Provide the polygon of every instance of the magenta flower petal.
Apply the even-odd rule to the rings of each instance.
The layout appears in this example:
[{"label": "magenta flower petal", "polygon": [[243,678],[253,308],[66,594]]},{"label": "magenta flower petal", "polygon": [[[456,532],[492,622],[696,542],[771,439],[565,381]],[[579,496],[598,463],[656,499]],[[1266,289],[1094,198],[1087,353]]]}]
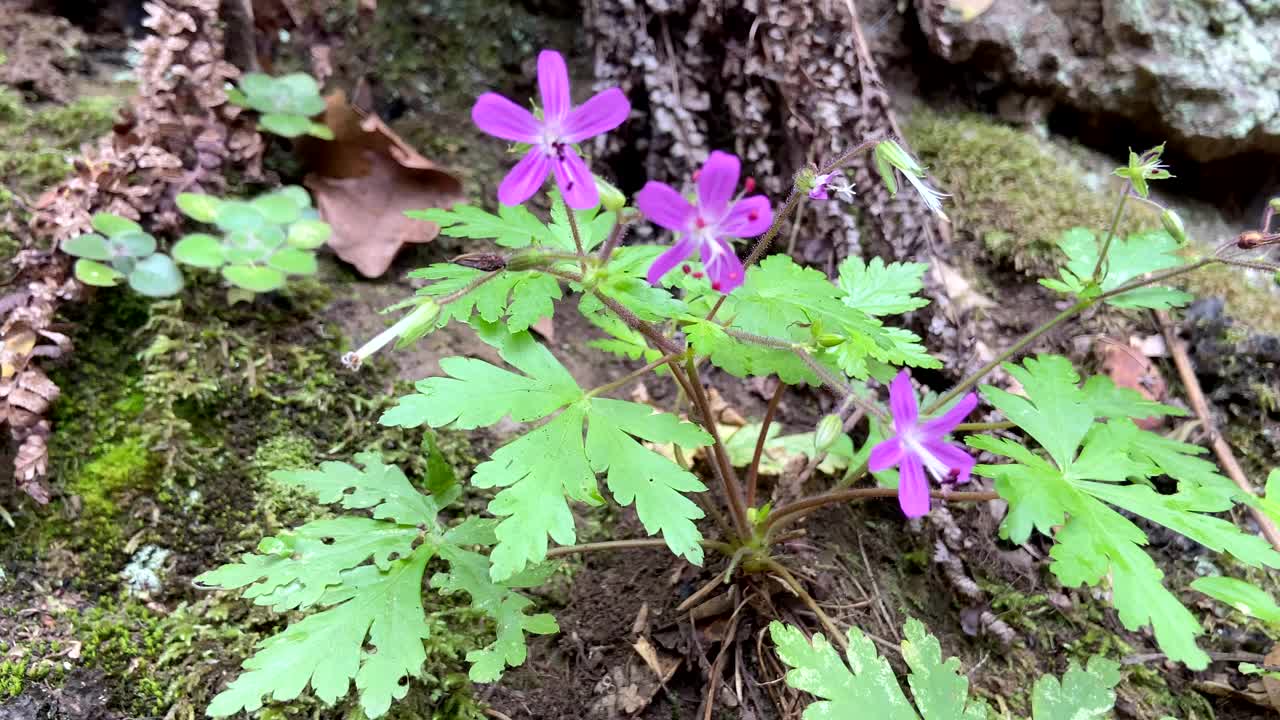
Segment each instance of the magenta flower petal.
[{"label": "magenta flower petal", "polygon": [[690,236],[685,235],[677,243],[658,257],[649,268],[647,275],[648,282],[652,285],[658,285],[661,278],[686,259],[697,248],[697,242]]},{"label": "magenta flower petal", "polygon": [[904,449],[898,437],[894,436],[880,442],[872,449],[867,461],[869,470],[873,472],[880,472],[888,469],[900,463],[904,455]]},{"label": "magenta flower petal", "polygon": [[918,404],[911,384],[909,372],[904,369],[893,380],[890,387],[890,407],[896,431],[900,434],[906,429],[915,425],[918,418]]},{"label": "magenta flower petal", "polygon": [[589,209],[599,204],[599,195],[593,176],[580,156],[571,148],[562,149],[562,157],[552,164],[558,186],[566,204],[572,209]]},{"label": "magenta flower petal", "polygon": [[499,187],[498,196],[500,202],[506,205],[519,205],[526,201],[543,185],[550,170],[550,159],[536,148],[531,150],[508,173]]},{"label": "magenta flower petal", "polygon": [[554,50],[544,50],[539,54],[537,75],[542,97],[544,118],[549,125],[556,127],[564,120],[568,113],[572,103],[568,73],[563,56]]},{"label": "magenta flower petal", "polygon": [[727,294],[742,284],[744,273],[742,264],[732,246],[722,238],[716,238],[708,242],[704,242],[701,251],[701,257],[708,278],[711,282],[712,289]]},{"label": "magenta flower petal", "polygon": [[922,442],[922,446],[925,451],[930,453],[943,462],[955,475],[954,483],[961,484],[969,482],[971,472],[976,463],[973,457],[959,446],[939,440]]},{"label": "magenta flower petal", "polygon": [[922,429],[930,436],[939,437],[949,433],[969,415],[977,405],[978,399],[976,393],[969,393],[954,405],[945,413],[922,424]]},{"label": "magenta flower petal", "polygon": [[734,155],[719,151],[713,151],[701,169],[698,181],[698,190],[699,204],[709,219],[722,217],[737,187],[740,174],[740,160]]},{"label": "magenta flower petal", "polygon": [[594,136],[602,134],[614,129],[627,119],[631,106],[624,93],[619,88],[610,88],[595,95],[579,106],[572,109],[566,117],[562,129],[566,142],[577,143]]},{"label": "magenta flower petal", "polygon": [[920,460],[911,455],[906,455],[900,465],[898,495],[900,506],[906,516],[910,518],[922,517],[929,512],[931,502],[929,485]]},{"label": "magenta flower petal", "polygon": [[660,182],[649,181],[635,196],[636,205],[647,218],[660,226],[673,231],[685,231],[696,209],[680,193],[670,186]]},{"label": "magenta flower petal", "polygon": [[755,195],[741,200],[735,203],[719,226],[721,231],[733,237],[746,238],[758,236],[766,231],[774,220],[770,204],[767,198],[761,195]]},{"label": "magenta flower petal", "polygon": [[540,125],[531,112],[497,93],[488,92],[480,95],[472,109],[472,121],[484,132],[499,138],[515,142],[532,143],[537,141],[540,133]]}]

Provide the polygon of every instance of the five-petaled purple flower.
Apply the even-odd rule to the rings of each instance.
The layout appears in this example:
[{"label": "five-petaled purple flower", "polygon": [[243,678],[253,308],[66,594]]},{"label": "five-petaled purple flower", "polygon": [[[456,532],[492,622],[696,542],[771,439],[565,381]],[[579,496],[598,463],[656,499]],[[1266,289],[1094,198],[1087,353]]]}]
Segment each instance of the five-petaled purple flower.
[{"label": "five-petaled purple flower", "polygon": [[472,110],[473,121],[484,132],[506,140],[531,145],[528,153],[505,177],[498,190],[499,201],[507,205],[518,205],[529,199],[543,184],[552,171],[567,205],[576,209],[592,208],[599,203],[599,195],[591,172],[572,146],[587,139],[614,129],[626,119],[630,111],[630,104],[621,90],[612,87],[595,95],[581,105],[573,108],[567,70],[563,57],[557,51],[545,50],[539,54],[537,71],[542,101],[542,119],[503,96],[490,92],[479,96]]},{"label": "five-petaled purple flower", "polygon": [[671,186],[650,180],[635,197],[636,203],[643,214],[656,224],[677,233],[678,239],[675,245],[656,259],[648,271],[648,282],[656,285],[663,276],[697,250],[713,289],[727,294],[743,283],[743,266],[726,237],[748,238],[762,234],[772,224],[773,216],[768,198],[760,194],[733,200],[740,174],[740,160],[732,154],[714,150],[697,175],[697,203],[692,203]]},{"label": "five-petaled purple flower", "polygon": [[977,395],[970,392],[943,415],[920,423],[918,402],[912,389],[909,373],[904,369],[895,378],[890,387],[890,407],[894,423],[895,435],[876,445],[869,456],[868,468],[875,473],[898,465],[900,472],[898,495],[901,508],[907,517],[920,517],[928,513],[931,504],[930,489],[925,470],[939,483],[967,483],[975,460],[963,448],[943,440],[977,405]]}]

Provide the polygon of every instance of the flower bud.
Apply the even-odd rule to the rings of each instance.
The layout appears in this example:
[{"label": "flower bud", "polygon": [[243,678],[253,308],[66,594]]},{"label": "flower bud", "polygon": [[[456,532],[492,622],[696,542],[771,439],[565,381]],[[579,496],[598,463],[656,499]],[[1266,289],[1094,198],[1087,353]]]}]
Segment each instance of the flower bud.
[{"label": "flower bud", "polygon": [[1273,198],[1268,202],[1271,208],[1276,211],[1280,211],[1280,197]]},{"label": "flower bud", "polygon": [[828,414],[821,419],[816,429],[814,437],[815,449],[817,453],[826,452],[843,432],[843,422],[838,414]]},{"label": "flower bud", "polygon": [[366,359],[395,340],[397,348],[402,347],[428,333],[432,328],[433,321],[438,317],[441,307],[434,300],[427,298],[413,301],[418,306],[394,324],[355,351],[345,354],[342,358],[342,362],[349,370],[358,370]]},{"label": "flower bud", "polygon": [[1164,228],[1175,241],[1180,245],[1185,244],[1187,241],[1184,225],[1179,215],[1171,209],[1166,208],[1161,214],[1161,222]]},{"label": "flower bud", "polygon": [[807,166],[795,175],[795,189],[799,192],[808,194],[814,187],[817,177],[815,169],[811,166]]},{"label": "flower bud", "polygon": [[923,170],[915,160],[895,141],[891,139],[882,141],[876,145],[874,153],[876,168],[891,195],[896,197],[897,189],[897,179],[895,175],[895,169],[911,177],[920,178],[923,174]]},{"label": "flower bud", "polygon": [[626,197],[617,187],[598,176],[593,175],[602,205],[606,211],[617,212],[621,210],[626,204]]},{"label": "flower bud", "polygon": [[816,340],[818,344],[825,348],[835,347],[845,342],[846,338],[840,335],[831,333],[822,333],[817,336]]}]

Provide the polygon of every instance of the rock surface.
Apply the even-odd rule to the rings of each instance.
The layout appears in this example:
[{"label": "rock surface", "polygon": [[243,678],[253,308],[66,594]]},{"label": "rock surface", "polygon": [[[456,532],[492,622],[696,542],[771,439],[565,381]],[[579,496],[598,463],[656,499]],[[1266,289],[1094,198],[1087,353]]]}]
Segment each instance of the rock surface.
[{"label": "rock surface", "polygon": [[1280,76],[1273,71],[1280,42],[1280,4],[1271,0],[1160,0],[1056,0],[1032,2],[996,0],[986,12],[967,23],[937,0],[915,0],[920,23],[933,51],[951,63],[963,63],[1021,90],[1049,95],[1057,102],[1090,114],[1114,114],[1132,121],[1139,129],[1166,137],[1195,160],[1208,161],[1252,151],[1280,152]]}]

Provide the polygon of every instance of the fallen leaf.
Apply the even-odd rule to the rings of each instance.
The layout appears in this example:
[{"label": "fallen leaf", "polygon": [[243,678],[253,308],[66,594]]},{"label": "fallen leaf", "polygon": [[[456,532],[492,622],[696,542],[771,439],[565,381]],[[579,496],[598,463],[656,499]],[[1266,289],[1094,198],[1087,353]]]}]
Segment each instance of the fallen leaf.
[{"label": "fallen leaf", "polygon": [[553,321],[551,317],[545,317],[540,319],[531,325],[530,329],[546,340],[549,343],[554,343],[555,339],[555,329]]},{"label": "fallen leaf", "polygon": [[[1163,401],[1167,392],[1167,386],[1160,371],[1143,352],[1128,341],[1104,337],[1099,340],[1099,351],[1102,358],[1102,368],[1117,386],[1135,390],[1151,401]],[[1151,430],[1158,428],[1164,420],[1158,416],[1144,418],[1133,418],[1135,424],[1144,429]]]},{"label": "fallen leaf", "polygon": [[[1280,681],[1268,673],[1262,677],[1262,683],[1272,707],[1280,713]],[[1269,666],[1280,666],[1280,644],[1276,644],[1272,649],[1264,658],[1264,663]]]},{"label": "fallen leaf", "polygon": [[949,0],[948,4],[949,8],[959,13],[963,22],[970,22],[988,10],[995,0]]},{"label": "fallen leaf", "polygon": [[372,278],[384,274],[404,244],[430,242],[440,233],[437,224],[405,217],[404,210],[446,208],[463,199],[460,181],[412,149],[375,115],[367,114],[347,102],[345,94],[338,91],[327,98],[324,122],[335,135],[332,141],[308,139],[297,144],[309,171],[303,183],[313,192],[320,216],[334,228],[328,244],[341,259],[352,264],[362,275]]}]

